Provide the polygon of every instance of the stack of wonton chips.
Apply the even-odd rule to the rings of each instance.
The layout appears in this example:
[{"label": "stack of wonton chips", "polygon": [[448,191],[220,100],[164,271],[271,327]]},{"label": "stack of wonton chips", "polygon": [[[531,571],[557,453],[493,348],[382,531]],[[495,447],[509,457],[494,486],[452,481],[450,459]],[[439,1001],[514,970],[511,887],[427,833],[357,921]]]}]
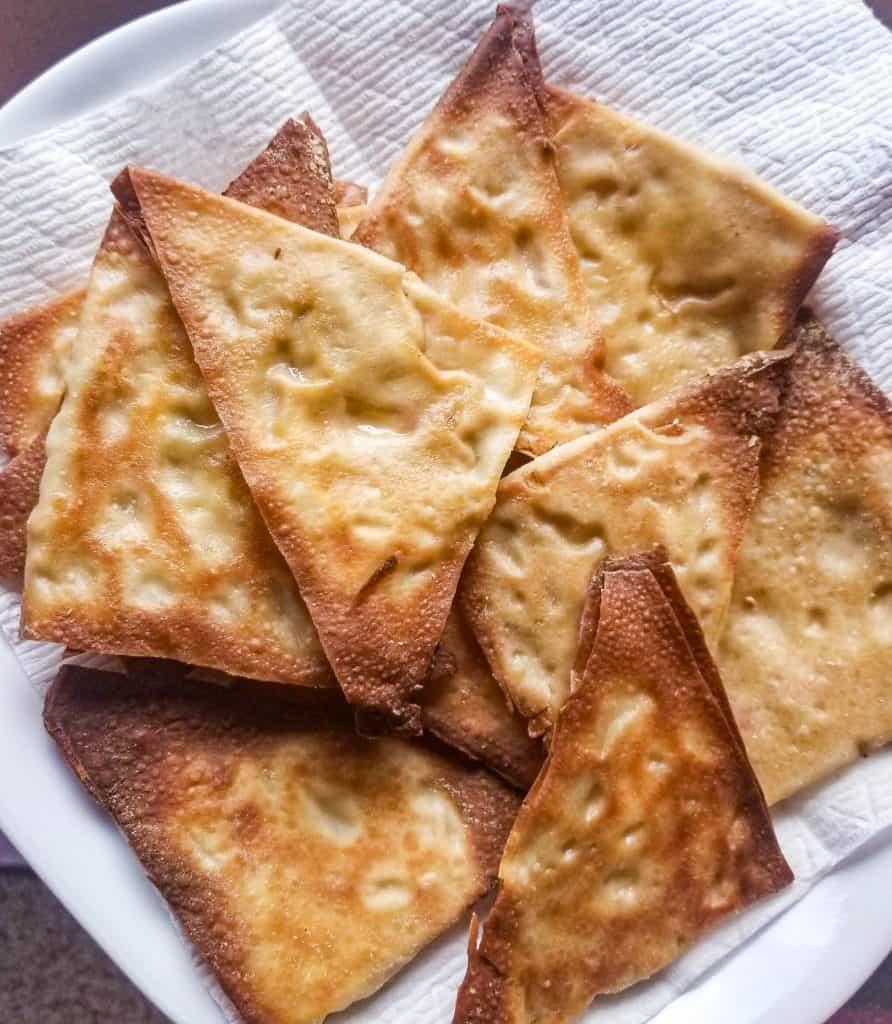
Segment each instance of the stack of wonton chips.
[{"label": "stack of wonton chips", "polygon": [[221,196],[147,168],[126,167],[112,185],[116,203],[85,287],[0,324],[0,574],[23,581],[23,635],[113,657],[107,670],[65,665],[45,704],[46,725],[82,782],[114,818],[238,1016],[268,1024],[311,1024],[371,993],[499,882],[489,916],[475,920],[455,1020],[467,1024],[574,1020],[598,994],[617,991],[660,970],[712,925],[791,881],[766,808],[892,738],[892,554],[892,408],[801,304],[836,242],[835,230],[752,176],[616,111],[543,82],[530,12],[506,5],[375,193],[332,177],[325,139],[308,114],[288,122]]}]

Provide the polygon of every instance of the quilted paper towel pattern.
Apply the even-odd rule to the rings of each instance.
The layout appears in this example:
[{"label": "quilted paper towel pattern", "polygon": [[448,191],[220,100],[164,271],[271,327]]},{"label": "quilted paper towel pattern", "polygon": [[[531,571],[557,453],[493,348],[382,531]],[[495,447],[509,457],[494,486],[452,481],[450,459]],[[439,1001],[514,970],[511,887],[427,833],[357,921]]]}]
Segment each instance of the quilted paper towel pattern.
[{"label": "quilted paper towel pattern", "polygon": [[[842,229],[843,238],[811,301],[831,328],[888,390],[892,383],[892,37],[859,0],[599,0],[540,0],[535,9],[542,60],[550,80],[603,100],[747,166]],[[220,190],[287,117],[309,108],[327,135],[337,173],[374,185],[454,74],[492,14],[492,2],[397,0],[294,0],[158,87],[0,152],[0,315],[7,315],[84,279],[112,203],[106,183],[125,162],[140,162]],[[713,934],[659,978],[622,996],[600,1002],[590,1017],[613,1024],[638,1024],[648,1019],[705,970],[793,902],[832,866],[892,823],[892,752],[887,750],[787,805],[775,815],[779,837],[798,879],[791,889]],[[378,996],[343,1015],[349,1023],[448,1022],[464,966],[465,929],[457,929],[430,949]],[[35,686],[43,689],[56,670],[59,649],[17,639],[18,602],[14,593],[0,593],[0,623]]]}]

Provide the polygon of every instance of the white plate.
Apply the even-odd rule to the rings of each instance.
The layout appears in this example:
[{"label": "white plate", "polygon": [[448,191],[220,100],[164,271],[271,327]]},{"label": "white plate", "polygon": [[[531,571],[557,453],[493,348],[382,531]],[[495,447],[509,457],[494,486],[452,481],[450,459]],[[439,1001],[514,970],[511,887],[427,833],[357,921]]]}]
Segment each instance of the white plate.
[{"label": "white plate", "polygon": [[[111,823],[96,809],[62,761],[42,727],[39,704],[9,647],[0,639],[0,826],[62,902],[129,976],[177,1024],[220,1024],[220,1015],[206,993],[168,919],[162,903]],[[698,1024],[720,1020],[728,1024],[820,1024],[862,983],[892,947],[892,844],[874,844],[820,883],[799,903],[706,976],[702,981],[659,1015],[658,1024]],[[273,7],[276,0],[193,0],[142,18],[89,45],[43,75],[0,110],[0,146],[47,128],[153,82],[199,56]]]}]

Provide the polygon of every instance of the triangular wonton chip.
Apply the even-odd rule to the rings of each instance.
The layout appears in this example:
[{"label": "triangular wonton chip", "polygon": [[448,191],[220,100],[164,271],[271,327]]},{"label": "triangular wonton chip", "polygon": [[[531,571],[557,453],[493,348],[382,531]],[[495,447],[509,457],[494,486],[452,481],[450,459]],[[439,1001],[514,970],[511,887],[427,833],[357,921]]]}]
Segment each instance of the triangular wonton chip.
[{"label": "triangular wonton chip", "polygon": [[555,136],[558,174],[566,200],[571,234],[580,256],[587,293],[607,340],[606,370],[626,388],[637,406],[656,399],[677,386],[730,363],[747,352],[771,348],[783,334],[833,248],[838,234],[829,224],[790,201],[744,169],[715,158],[648,125],[582,97],[549,86],[548,101]]},{"label": "triangular wonton chip", "polygon": [[517,798],[495,778],[418,744],[396,739],[364,740],[354,734],[352,716],[338,691],[315,691],[305,702],[259,697],[256,686],[224,688],[175,680],[172,685],[67,666],[51,688],[45,712],[47,726],[78,775],[115,820],[196,949],[207,962],[242,1019],[267,1024],[310,1024],[374,991],[487,891],[494,877],[503,843],[517,808]]},{"label": "triangular wonton chip", "polygon": [[407,147],[372,200],[368,219],[358,227],[353,239],[401,262],[469,314],[490,320],[542,346],[544,357],[532,407],[517,447],[536,454],[617,418],[632,408],[623,390],[601,371],[605,349],[589,308],[557,177],[530,10],[504,5],[473,55]]},{"label": "triangular wonton chip", "polygon": [[537,732],[546,730],[568,694],[579,620],[587,581],[606,554],[627,554],[661,542],[665,545],[687,599],[698,615],[711,646],[717,641],[731,592],[736,554],[758,486],[759,433],[776,409],[780,355],[760,352],[633,413],[597,434],[558,447],[502,479],[496,507],[480,536],[465,573],[459,598],[498,681]]},{"label": "triangular wonton chip", "polygon": [[[336,236],[339,230],[335,194],[326,142],[320,130],[307,112],[297,120],[289,120],[273,138],[270,143],[226,189],[224,195],[321,232]],[[128,182],[123,189],[113,189],[120,200],[125,199],[130,216],[138,214]]]},{"label": "triangular wonton chip", "polygon": [[[30,520],[23,621],[25,635],[109,653],[172,658],[256,678],[310,684],[334,682],[290,571],[270,537],[234,461],[161,272],[117,209],[94,262],[81,327],[69,362],[68,394],[47,438],[49,456],[38,506]],[[268,179],[273,208],[336,232],[337,226],[325,145],[312,123],[290,122],[229,190],[262,203],[264,172]]]},{"label": "triangular wonton chip", "polygon": [[272,534],[293,571],[340,684],[370,730],[378,723],[412,732],[420,729],[420,708],[412,702],[442,632],[461,569],[478,530],[493,506],[498,479],[527,411],[540,357],[536,348],[490,325],[469,319],[400,266],[360,246],[300,228],[247,206],[148,171],[133,168],[130,175],[158,256],[234,454]]},{"label": "triangular wonton chip", "polygon": [[523,805],[509,837],[499,871],[500,891],[478,944],[473,925],[468,972],[457,1001],[455,1024],[518,1024],[575,1020],[595,995],[618,991],[661,970],[714,923],[787,885],[793,878],[775,839],[765,802],[721,693],[721,684],[693,615],[685,604],[668,566],[658,555],[606,560],[589,596],[591,635],[575,689],[558,718],[545,767]]},{"label": "triangular wonton chip", "polygon": [[526,789],[532,784],[542,764],[544,749],[541,740],[529,736],[525,720],[513,709],[496,681],[460,608],[455,604],[449,615],[422,697],[424,729],[491,768],[519,788]]},{"label": "triangular wonton chip", "polygon": [[739,554],[732,601],[719,648],[718,662],[752,762],[770,803],[785,797],[892,738],[892,404],[812,318],[806,314],[791,334],[795,349],[776,427],[764,440],[761,486]]}]

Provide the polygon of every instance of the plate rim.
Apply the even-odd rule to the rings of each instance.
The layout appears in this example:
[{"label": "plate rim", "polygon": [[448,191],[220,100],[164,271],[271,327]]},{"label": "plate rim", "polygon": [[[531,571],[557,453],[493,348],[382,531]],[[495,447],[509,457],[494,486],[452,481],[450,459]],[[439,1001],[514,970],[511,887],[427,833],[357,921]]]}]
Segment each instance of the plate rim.
[{"label": "plate rim", "polygon": [[[10,98],[0,109],[0,146],[10,145],[98,107],[134,89],[121,89],[101,100],[88,102],[82,110],[58,117],[35,131],[3,139],[5,123],[27,121],[30,112],[52,106],[53,98],[72,75],[96,76],[103,61],[112,61],[143,32],[174,32],[176,24],[210,17],[212,12],[236,8],[229,0],[186,0],[145,14],[95,38],[51,66]],[[789,928],[796,915],[802,916],[833,890],[833,898],[845,901],[846,885],[864,886],[857,878],[892,868],[892,844],[888,843],[855,855],[821,880],[800,900],[722,961],[653,1018],[655,1023],[673,1024],[676,1014],[684,1015],[686,1004],[696,1004],[699,991],[762,943],[786,921]],[[14,823],[8,828],[6,788],[0,783],[0,824],[36,873],[96,943],[153,1005],[179,1024],[190,1024],[178,1006],[171,1002],[166,986],[157,986],[135,968],[129,957],[112,945],[96,924],[62,875],[50,868],[39,841]],[[892,949],[892,893],[883,914],[862,912],[873,921],[869,954],[856,960],[858,966],[852,970],[848,957],[837,960],[837,972],[821,974],[808,989],[797,987],[803,1016],[786,1016],[787,1024],[820,1024],[849,998],[874,971]],[[0,691],[24,688],[28,693],[8,697],[11,703],[30,700],[31,706],[39,711],[40,705],[10,644],[0,634],[0,668],[6,663],[18,680],[3,680]],[[181,68],[254,20],[258,20],[277,6],[276,0],[251,0],[257,13],[203,45],[181,62]],[[174,72],[175,66],[148,73],[148,79],[136,88],[140,90]],[[130,859],[132,855],[122,837],[116,840]],[[0,692],[0,710],[6,703],[6,692]],[[885,929],[880,927],[879,917],[885,917]],[[779,985],[778,993],[791,991]]]},{"label": "plate rim", "polygon": [[[97,36],[55,62],[16,92],[0,108],[0,148],[13,146],[26,139],[38,136],[69,120],[82,116],[130,93],[144,91],[189,64],[280,6],[283,0],[239,0],[237,5],[230,0],[178,0],[167,6],[141,15]],[[42,105],[48,105],[52,97],[65,93],[63,100],[68,103],[69,97],[61,83],[78,81],[79,73],[104,60],[113,60],[116,49],[138,35],[165,31],[166,26],[180,20],[186,27],[193,19],[199,22],[215,15],[226,25],[222,31],[211,30],[207,32],[208,41],[190,50],[187,45],[161,69],[149,62],[136,72],[134,86],[125,88],[104,88],[105,97],[83,103],[80,108],[58,116],[49,116],[48,123],[24,132],[14,130],[17,124],[39,114]]]}]

